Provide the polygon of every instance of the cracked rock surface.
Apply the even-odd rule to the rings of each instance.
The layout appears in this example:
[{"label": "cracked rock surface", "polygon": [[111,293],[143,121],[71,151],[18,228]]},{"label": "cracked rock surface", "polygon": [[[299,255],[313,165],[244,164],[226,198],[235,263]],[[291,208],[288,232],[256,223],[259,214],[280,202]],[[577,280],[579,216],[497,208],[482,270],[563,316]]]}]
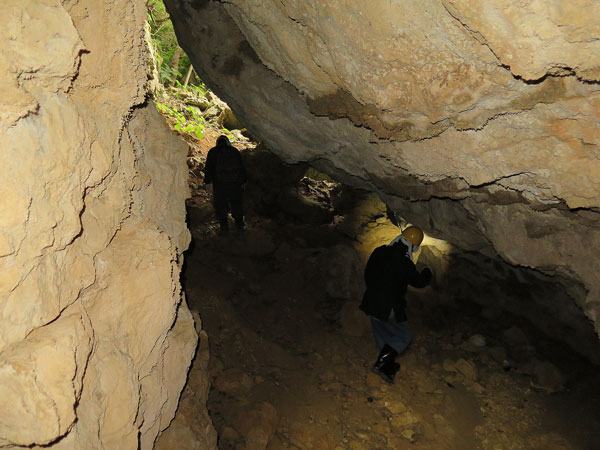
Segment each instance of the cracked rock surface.
[{"label": "cracked rock surface", "polygon": [[[559,292],[537,302],[557,311],[568,311],[574,303],[588,318],[568,327],[563,336],[576,335],[591,322],[597,333],[600,329],[600,276],[594,268],[600,249],[600,95],[598,49],[597,2],[589,0],[550,3],[509,0],[493,3],[478,1],[339,2],[254,0],[246,1],[166,0],[180,41],[203,80],[230,105],[241,122],[286,162],[306,162],[347,184],[376,191],[402,220],[421,225],[431,236],[449,241],[460,253],[474,252],[550,277],[562,287]],[[502,273],[491,273],[497,283],[503,283]],[[588,356],[600,361],[597,349]]]},{"label": "cracked rock surface", "polygon": [[146,102],[146,45],[144,39],[145,5],[140,1],[10,0],[4,3],[0,23],[0,74],[2,86],[0,124],[0,256],[0,447],[12,448],[123,449],[152,448],[156,438],[173,417],[195,348],[197,335],[179,283],[182,255],[190,240],[185,223],[185,199],[188,193],[186,160],[187,147],[171,133],[153,104]]}]

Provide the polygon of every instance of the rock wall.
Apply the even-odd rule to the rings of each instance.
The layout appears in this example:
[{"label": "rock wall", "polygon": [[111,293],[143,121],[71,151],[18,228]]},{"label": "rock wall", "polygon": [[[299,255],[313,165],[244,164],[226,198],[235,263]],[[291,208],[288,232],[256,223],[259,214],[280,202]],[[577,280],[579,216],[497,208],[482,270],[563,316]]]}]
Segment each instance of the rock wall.
[{"label": "rock wall", "polygon": [[[501,294],[502,303],[510,300],[516,310],[529,308],[531,295],[542,312],[563,320],[559,336],[570,339],[578,350],[600,362],[596,336],[591,347],[589,337],[600,330],[600,276],[596,268],[600,246],[600,48],[597,1],[589,0],[545,2],[508,0],[489,2],[475,0],[339,2],[260,0],[218,2],[207,0],[166,0],[178,37],[203,80],[232,107],[237,117],[286,162],[306,162],[348,184],[376,191],[401,219],[422,225],[429,234],[453,244],[453,259],[478,255],[484,260],[495,260],[521,273],[535,272],[543,282],[521,274],[523,293]],[[483,278],[498,285],[512,282],[506,271],[490,264]],[[478,277],[477,263],[471,273],[448,273],[452,279]],[[547,280],[560,287],[548,293]]]},{"label": "rock wall", "polygon": [[146,102],[147,52],[144,36],[145,6],[143,1],[41,0],[8,0],[3,2],[0,23],[0,134],[4,149],[0,154],[0,385],[0,447],[46,447],[71,449],[106,448],[152,448],[156,437],[172,419],[197,342],[197,335],[179,283],[182,255],[190,240],[185,223],[185,199],[187,195],[186,146],[172,134],[152,103]]}]

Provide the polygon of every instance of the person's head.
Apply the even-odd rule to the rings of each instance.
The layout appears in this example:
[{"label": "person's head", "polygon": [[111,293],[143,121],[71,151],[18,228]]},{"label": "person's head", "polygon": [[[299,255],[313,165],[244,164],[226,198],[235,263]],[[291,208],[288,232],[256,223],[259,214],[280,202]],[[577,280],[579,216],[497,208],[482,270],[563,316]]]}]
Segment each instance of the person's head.
[{"label": "person's head", "polygon": [[423,231],[419,228],[415,226],[410,226],[402,231],[402,235],[405,239],[416,247],[419,247],[423,241],[424,235]]},{"label": "person's head", "polygon": [[219,146],[229,146],[230,144],[230,142],[227,136],[223,135],[221,135],[217,138],[216,143],[216,145]]}]

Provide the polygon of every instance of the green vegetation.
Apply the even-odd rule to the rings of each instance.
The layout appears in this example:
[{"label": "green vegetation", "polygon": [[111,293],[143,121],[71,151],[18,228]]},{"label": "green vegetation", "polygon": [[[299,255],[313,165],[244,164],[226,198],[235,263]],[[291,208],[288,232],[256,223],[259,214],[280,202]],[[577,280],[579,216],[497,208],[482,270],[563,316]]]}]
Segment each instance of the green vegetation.
[{"label": "green vegetation", "polygon": [[221,128],[220,130],[221,134],[222,134],[228,137],[228,138],[231,142],[235,142],[236,140],[236,138],[231,131],[225,128]]},{"label": "green vegetation", "polygon": [[174,107],[170,107],[162,103],[156,102],[158,110],[172,119],[174,124],[174,129],[182,133],[185,133],[193,137],[200,139],[204,137],[203,132],[205,129],[205,120],[199,113],[198,109],[192,106],[187,106],[183,112]]},{"label": "green vegetation", "polygon": [[147,14],[147,19],[150,26],[151,42],[154,52],[159,75],[159,82],[165,88],[155,93],[155,100],[158,111],[164,116],[174,129],[187,138],[196,139],[203,139],[206,128],[218,129],[221,134],[225,134],[232,141],[236,140],[233,133],[217,124],[217,120],[213,120],[214,113],[206,116],[211,118],[210,122],[203,117],[203,111],[211,110],[215,106],[214,95],[194,72],[189,58],[178,44],[171,20],[162,0],[146,0]]},{"label": "green vegetation", "polygon": [[184,86],[178,81],[175,82],[176,86],[182,90],[190,92],[194,94],[199,97],[206,98],[207,94],[209,90],[203,82],[200,79],[198,85],[190,84]]},{"label": "green vegetation", "polygon": [[[150,27],[151,41],[154,51],[161,84],[165,87],[173,87],[171,91],[160,96],[156,103],[157,108],[168,120],[173,128],[182,134],[198,139],[203,139],[206,122],[197,107],[187,105],[182,100],[182,96],[190,94],[198,98],[206,98],[208,90],[204,83],[196,77],[196,84],[188,84],[191,73],[191,63],[188,56],[182,50],[178,43],[171,20],[162,0],[146,0],[147,18]],[[183,80],[184,74],[188,76]]]},{"label": "green vegetation", "polygon": [[185,83],[184,78],[188,71],[191,64],[189,58],[179,46],[171,20],[162,0],[146,0],[147,14],[147,19],[150,26],[151,39],[155,52],[159,72],[162,84],[168,86],[173,84],[177,81]]}]

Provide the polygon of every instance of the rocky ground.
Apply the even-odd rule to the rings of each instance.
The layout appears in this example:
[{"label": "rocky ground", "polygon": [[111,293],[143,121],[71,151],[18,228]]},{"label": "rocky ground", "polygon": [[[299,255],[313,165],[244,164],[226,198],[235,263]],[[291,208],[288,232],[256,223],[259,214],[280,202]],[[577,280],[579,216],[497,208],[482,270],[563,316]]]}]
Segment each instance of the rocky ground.
[{"label": "rocky ground", "polygon": [[[362,271],[370,250],[394,238],[399,230],[386,218],[385,207],[370,194],[348,191],[332,182],[302,176],[306,168],[287,168],[245,141],[238,141],[251,176],[247,192],[248,230],[218,237],[209,194],[200,181],[204,155],[217,133],[190,154],[192,197],[189,203],[189,219],[194,241],[186,257],[184,280],[188,303],[207,332],[200,337],[200,347],[175,421],[156,447],[160,449],[199,449],[214,432],[194,426],[198,393],[210,389],[208,409],[216,430],[219,449],[382,449],[597,450],[600,437],[600,371],[539,334],[513,316],[502,315],[489,322],[481,317],[479,306],[464,299],[445,299],[435,286],[408,292],[409,315],[416,339],[400,359],[401,368],[393,386],[384,382],[369,370],[378,353],[367,320],[357,308],[362,292]],[[201,374],[208,366],[210,386]]]}]

